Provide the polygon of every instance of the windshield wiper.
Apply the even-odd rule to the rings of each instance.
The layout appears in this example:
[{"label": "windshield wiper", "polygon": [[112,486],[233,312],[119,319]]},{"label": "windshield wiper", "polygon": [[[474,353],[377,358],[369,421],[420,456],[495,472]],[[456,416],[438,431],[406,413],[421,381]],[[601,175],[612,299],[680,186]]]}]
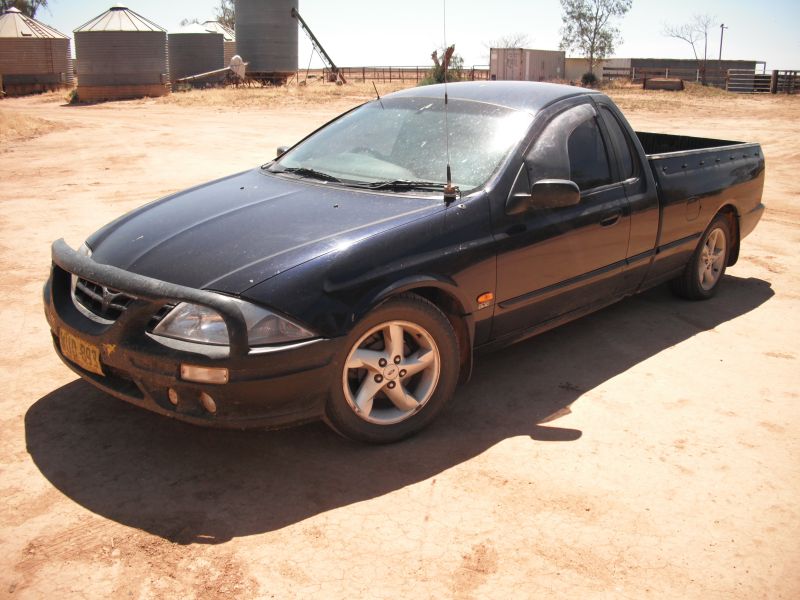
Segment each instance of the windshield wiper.
[{"label": "windshield wiper", "polygon": [[341,183],[340,179],[327,173],[313,169],[304,167],[288,167],[283,169],[270,171],[274,173],[290,173],[302,177],[312,178],[327,181]]},{"label": "windshield wiper", "polygon": [[443,191],[446,185],[445,183],[424,181],[402,180],[389,180],[385,181],[372,182],[364,185],[364,187],[371,189],[400,191],[409,190],[436,191]]}]

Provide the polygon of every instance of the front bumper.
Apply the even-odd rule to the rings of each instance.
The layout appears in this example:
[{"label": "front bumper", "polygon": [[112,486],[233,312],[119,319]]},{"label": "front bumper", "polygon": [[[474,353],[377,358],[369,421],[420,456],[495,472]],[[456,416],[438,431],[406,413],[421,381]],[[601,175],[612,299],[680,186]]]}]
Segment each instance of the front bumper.
[{"label": "front bumper", "polygon": [[[56,352],[66,365],[91,384],[116,397],[151,411],[195,424],[231,428],[273,428],[314,420],[322,416],[331,385],[338,381],[334,361],[342,343],[341,339],[319,339],[273,348],[249,348],[244,320],[236,304],[218,294],[171,284],[98,263],[77,253],[60,240],[53,244],[51,275],[44,288],[44,306]],[[157,341],[148,332],[153,316],[166,305],[182,301],[210,306],[222,315],[228,327],[231,344],[228,348],[174,341],[168,347]],[[76,308],[71,293],[72,274],[136,298],[112,324],[99,323],[89,319]],[[99,349],[103,376],[88,371],[66,358],[61,350],[60,339],[63,330]],[[183,381],[180,376],[182,364],[204,367],[229,369],[228,383],[219,385]],[[212,413],[200,398],[205,393],[212,397],[217,407]],[[169,389],[177,395],[177,405],[170,400]]]}]

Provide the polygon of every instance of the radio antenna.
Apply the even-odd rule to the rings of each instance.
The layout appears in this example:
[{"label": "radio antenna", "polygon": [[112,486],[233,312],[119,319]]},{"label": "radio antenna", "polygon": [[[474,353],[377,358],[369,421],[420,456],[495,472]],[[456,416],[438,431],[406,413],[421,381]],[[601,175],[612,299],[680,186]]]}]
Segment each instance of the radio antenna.
[{"label": "radio antenna", "polygon": [[444,49],[443,61],[444,77],[444,102],[445,124],[446,158],[446,184],[443,191],[445,202],[449,204],[457,199],[459,191],[457,187],[453,186],[452,179],[450,161],[449,138],[448,105],[448,94],[447,87],[450,53],[447,44],[446,21],[447,23],[446,0],[443,0],[443,27]]},{"label": "radio antenna", "polygon": [[378,99],[382,109],[386,109],[385,108],[383,105],[382,100],[376,86],[374,80],[373,83],[373,87],[374,87],[377,98]]}]

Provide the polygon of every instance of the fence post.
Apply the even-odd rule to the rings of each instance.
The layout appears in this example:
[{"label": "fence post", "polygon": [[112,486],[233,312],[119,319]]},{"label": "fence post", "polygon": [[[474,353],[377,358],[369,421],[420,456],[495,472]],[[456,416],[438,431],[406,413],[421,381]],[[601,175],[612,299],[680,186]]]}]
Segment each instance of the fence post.
[{"label": "fence post", "polygon": [[773,70],[771,75],[770,88],[770,93],[775,94],[778,92],[778,70]]},{"label": "fence post", "polygon": [[669,67],[665,68],[665,78],[669,78],[669,68],[667,68]]}]

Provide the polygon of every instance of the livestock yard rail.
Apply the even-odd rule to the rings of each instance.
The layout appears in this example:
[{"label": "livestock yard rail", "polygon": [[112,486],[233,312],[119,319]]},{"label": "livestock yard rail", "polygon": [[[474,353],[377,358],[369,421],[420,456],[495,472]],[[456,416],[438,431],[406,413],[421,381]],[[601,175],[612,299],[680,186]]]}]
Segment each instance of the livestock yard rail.
[{"label": "livestock yard rail", "polygon": [[789,71],[783,71],[775,70],[770,73],[759,73],[752,70],[740,70],[730,70],[726,87],[728,91],[740,93],[781,93],[794,94],[800,91],[800,71],[795,70]]},{"label": "livestock yard rail", "polygon": [[774,70],[770,73],[752,69],[734,69],[722,70],[707,68],[704,73],[702,69],[672,68],[619,68],[603,67],[603,79],[627,79],[637,83],[655,77],[679,78],[685,81],[692,81],[700,83],[705,79],[706,84],[725,89],[730,92],[743,93],[784,93],[793,94],[800,91],[800,70],[784,71]]}]

